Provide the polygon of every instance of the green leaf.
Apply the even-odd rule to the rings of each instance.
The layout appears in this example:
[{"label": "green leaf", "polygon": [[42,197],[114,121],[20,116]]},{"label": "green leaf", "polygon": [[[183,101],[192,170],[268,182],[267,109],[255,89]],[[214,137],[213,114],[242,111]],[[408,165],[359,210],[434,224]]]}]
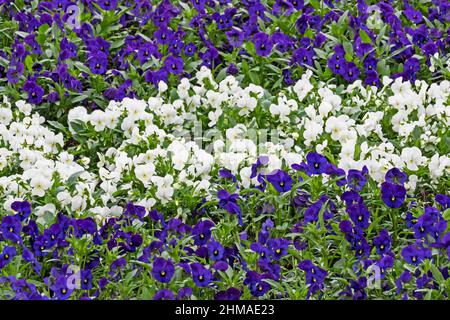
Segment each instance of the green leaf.
[{"label": "green leaf", "polygon": [[61,131],[66,132],[67,129],[64,126],[64,125],[56,121],[48,121],[47,123],[51,126],[55,128],[60,130]]},{"label": "green leaf", "polygon": [[360,29],[359,32],[360,37],[363,43],[370,44],[372,43],[372,40],[371,39],[366,32],[362,29]]},{"label": "green leaf", "polygon": [[353,46],[351,42],[347,41],[346,40],[343,44],[344,49],[347,55],[348,55],[352,57],[353,55]]},{"label": "green leaf", "polygon": [[33,60],[31,56],[29,55],[27,55],[24,61],[24,63],[28,71],[31,72],[33,71],[32,66],[33,68]]},{"label": "green leaf", "polygon": [[450,218],[450,209],[448,209],[444,211],[442,215],[443,215],[444,220],[447,220],[447,222]]}]

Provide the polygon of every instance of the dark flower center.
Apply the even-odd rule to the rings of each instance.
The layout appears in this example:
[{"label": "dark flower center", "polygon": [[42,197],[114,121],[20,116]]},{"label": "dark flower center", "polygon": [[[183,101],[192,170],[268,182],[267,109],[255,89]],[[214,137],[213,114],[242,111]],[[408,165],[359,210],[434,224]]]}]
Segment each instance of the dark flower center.
[{"label": "dark flower center", "polygon": [[313,267],[311,270],[311,273],[315,274],[315,269]]},{"label": "dark flower center", "polygon": [[363,219],[364,218],[360,215],[359,217],[358,215],[358,221],[362,221]]},{"label": "dark flower center", "polygon": [[201,275],[199,275],[198,278],[201,282],[202,281],[204,280],[204,277]]},{"label": "dark flower center", "polygon": [[263,50],[265,49],[265,44],[263,44],[259,47]]},{"label": "dark flower center", "polygon": [[34,91],[31,95],[32,97],[36,97],[36,93]]},{"label": "dark flower center", "polygon": [[340,69],[340,67],[337,63],[335,66],[336,69]]},{"label": "dark flower center", "polygon": [[258,287],[258,291],[262,291],[263,289],[263,288],[260,284]]},{"label": "dark flower center", "polygon": [[84,283],[87,284],[88,283],[88,279],[84,279]]},{"label": "dark flower center", "polygon": [[395,196],[392,196],[391,199],[392,202],[395,202],[396,198]]},{"label": "dark flower center", "polygon": [[5,254],[4,257],[7,261],[9,259],[9,255],[7,254]]},{"label": "dark flower center", "polygon": [[368,67],[369,70],[372,70],[372,66],[370,64]]},{"label": "dark flower center", "polygon": [[417,260],[417,257],[415,256],[413,256],[411,260],[414,262],[418,261]]},{"label": "dark flower center", "polygon": [[174,64],[171,65],[172,69],[176,69],[176,65]]},{"label": "dark flower center", "polygon": [[217,257],[218,253],[218,250],[214,250],[213,254],[214,252],[214,256],[215,254]]},{"label": "dark flower center", "polygon": [[315,163],[314,166],[315,169],[318,169],[319,167],[319,163]]},{"label": "dark flower center", "polygon": [[166,273],[165,271],[161,271],[160,274],[162,277],[165,277]]},{"label": "dark flower center", "polygon": [[381,246],[380,244],[380,249],[383,250],[384,250],[385,246],[382,244]]},{"label": "dark flower center", "polygon": [[96,69],[99,69],[100,68],[100,64],[98,62],[95,66]]},{"label": "dark flower center", "polygon": [[363,250],[361,249],[360,250],[359,248],[358,253],[360,256],[363,252]]},{"label": "dark flower center", "polygon": [[353,74],[352,70],[351,72],[350,70],[348,73],[349,76],[352,76]]},{"label": "dark flower center", "polygon": [[283,182],[285,181],[281,181],[280,184],[281,187],[283,187],[285,183]]},{"label": "dark flower center", "polygon": [[14,232],[14,228],[12,227],[10,227],[9,230],[9,232],[12,232],[10,233]]},{"label": "dark flower center", "polygon": [[200,239],[204,239],[205,237],[205,235],[203,234],[201,234],[199,235]]},{"label": "dark flower center", "polygon": [[423,232],[425,231],[423,227],[421,227],[419,228],[420,232],[424,233]]},{"label": "dark flower center", "polygon": [[45,249],[44,246],[41,246],[40,249],[42,251]]},{"label": "dark flower center", "polygon": [[68,293],[67,292],[67,290],[65,289],[61,289],[61,293],[64,294]]},{"label": "dark flower center", "polygon": [[55,240],[55,236],[53,235],[51,235],[51,239],[54,240]]},{"label": "dark flower center", "polygon": [[280,250],[279,248],[274,251],[278,254],[282,253],[281,252],[281,248]]},{"label": "dark flower center", "polygon": [[164,41],[166,39],[166,35],[163,34],[161,37]]},{"label": "dark flower center", "polygon": [[261,258],[262,256],[264,259],[265,255],[265,252],[262,252],[261,254]]}]

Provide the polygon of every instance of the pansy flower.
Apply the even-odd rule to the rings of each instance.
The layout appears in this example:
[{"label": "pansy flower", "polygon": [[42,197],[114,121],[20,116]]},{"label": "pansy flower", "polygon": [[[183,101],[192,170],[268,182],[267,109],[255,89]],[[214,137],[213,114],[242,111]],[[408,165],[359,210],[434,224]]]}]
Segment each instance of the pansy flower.
[{"label": "pansy flower", "polygon": [[73,288],[69,288],[68,284],[69,282],[65,275],[63,274],[59,274],[61,275],[58,275],[55,281],[51,286],[50,288],[54,293],[57,299],[60,300],[64,300],[68,299],[71,295],[73,291]]},{"label": "pansy flower", "polygon": [[269,157],[264,155],[261,155],[263,156],[258,157],[257,161],[251,166],[251,173],[250,177],[251,179],[257,176],[258,170],[261,166],[262,167],[266,166],[269,162]]},{"label": "pansy flower", "polygon": [[156,57],[160,57],[160,54],[159,54],[157,45],[154,44],[150,42],[144,42],[139,48],[137,52],[137,54],[140,64],[143,64],[149,60],[152,56]]},{"label": "pansy flower", "polygon": [[173,31],[165,27],[162,27],[155,31],[154,36],[158,43],[163,45],[171,42],[174,36],[173,33]]},{"label": "pansy flower", "polygon": [[348,170],[347,179],[347,183],[350,188],[356,191],[360,191],[363,188],[367,181],[366,177],[363,173],[362,171],[353,169],[349,169],[351,170]]},{"label": "pansy flower", "polygon": [[381,196],[383,201],[388,207],[393,208],[398,208],[402,205],[405,200],[406,196],[406,190],[404,186],[387,182],[383,182],[381,186],[381,192],[382,196]]},{"label": "pansy flower", "polygon": [[250,248],[251,250],[259,254],[259,260],[258,258],[259,263],[268,263],[270,262],[271,254],[271,250],[265,246],[258,242],[250,244]]},{"label": "pansy flower", "polygon": [[392,168],[386,172],[385,179],[388,182],[394,184],[398,184],[402,185],[405,183],[407,179],[407,175],[399,169],[397,168]]},{"label": "pansy flower", "polygon": [[276,190],[280,193],[286,192],[291,190],[293,181],[290,175],[284,171],[279,169],[274,172],[265,176],[268,181],[269,182],[273,185]]},{"label": "pansy flower", "polygon": [[184,63],[183,62],[182,58],[176,57],[172,55],[170,55],[165,59],[164,64],[167,70],[171,73],[176,74],[180,74],[183,70]]},{"label": "pansy flower", "polygon": [[414,265],[418,265],[425,259],[427,259],[431,258],[431,252],[429,249],[418,246],[413,245],[409,245],[402,249],[401,253],[406,262]]},{"label": "pansy flower", "polygon": [[13,216],[7,216],[2,219],[1,229],[3,237],[4,238],[9,240],[13,242],[17,242],[21,239],[21,235],[20,235],[22,228],[20,221],[17,217]]},{"label": "pansy flower", "polygon": [[226,290],[217,292],[214,297],[215,300],[239,300],[242,294],[242,293],[239,289],[232,287],[227,289]]},{"label": "pansy flower", "polygon": [[224,248],[219,242],[212,240],[210,240],[207,246],[210,259],[216,261],[216,260],[220,260],[223,258],[224,252]]},{"label": "pansy flower", "polygon": [[244,285],[248,285],[249,288],[251,293],[254,297],[260,297],[267,293],[270,289],[271,285],[267,282],[263,280],[267,278],[267,277],[254,271],[249,271],[246,273],[246,277],[244,281]]},{"label": "pansy flower", "polygon": [[326,172],[329,165],[329,163],[327,159],[323,156],[315,152],[311,152],[306,155],[307,164],[307,173],[310,174],[322,174]]},{"label": "pansy flower", "polygon": [[159,289],[161,290],[157,291],[153,297],[153,300],[173,300],[175,299],[174,295],[172,291],[167,289]]},{"label": "pansy flower", "polygon": [[97,2],[100,7],[104,10],[113,10],[117,7],[118,3],[118,1],[116,0],[98,0]]},{"label": "pansy flower", "polygon": [[202,220],[197,223],[192,230],[192,235],[194,240],[194,244],[198,246],[205,245],[211,237],[211,229],[214,225],[213,221],[207,220]]},{"label": "pansy flower", "polygon": [[353,190],[348,190],[350,191],[346,191],[341,195],[340,199],[344,201],[346,206],[349,206],[353,204],[362,203],[363,201],[363,200],[359,193]]},{"label": "pansy flower", "polygon": [[11,246],[6,246],[0,255],[0,270],[4,267],[13,259],[17,252],[15,247]]},{"label": "pansy flower", "polygon": [[312,261],[307,259],[300,262],[298,266],[301,270],[305,271],[306,279],[306,284],[309,285],[307,297],[309,298],[311,294],[313,294],[320,290],[324,288],[324,281],[328,274],[327,271],[313,264]]},{"label": "pansy flower", "polygon": [[237,194],[231,194],[226,190],[223,189],[219,190],[217,195],[219,199],[219,204],[218,202],[219,207],[220,207],[228,211],[229,213],[237,215],[238,217],[239,224],[241,225],[243,224],[242,217],[242,211],[240,207],[237,202],[238,197],[240,196]]},{"label": "pansy flower", "polygon": [[11,205],[11,209],[17,212],[17,217],[22,221],[23,221],[27,218],[28,218],[31,212],[31,206],[29,202],[27,201],[14,201]]},{"label": "pansy flower", "polygon": [[383,255],[389,252],[391,247],[392,242],[392,238],[391,237],[386,229],[382,229],[377,237],[374,238],[373,243],[373,244],[376,248],[377,253],[381,255]]},{"label": "pansy flower", "polygon": [[358,240],[354,245],[355,255],[357,258],[361,258],[369,256],[370,254],[371,249],[370,246],[365,238],[361,236]]},{"label": "pansy flower", "polygon": [[115,260],[111,263],[110,268],[109,275],[112,277],[116,277],[120,274],[122,269],[126,266],[127,262],[125,258],[123,257]]},{"label": "pansy flower", "polygon": [[366,298],[367,294],[365,290],[367,287],[367,278],[363,276],[364,277],[361,277],[356,280],[350,280],[350,284],[348,285],[346,289],[341,292],[340,295],[352,297],[355,300],[361,300]]},{"label": "pansy flower", "polygon": [[279,260],[284,256],[287,254],[287,249],[290,243],[291,242],[286,239],[282,238],[279,238],[275,239],[269,239],[267,243],[267,244],[271,251],[271,257],[275,260]]},{"label": "pansy flower", "polygon": [[415,23],[416,24],[420,24],[418,23],[422,22],[422,15],[420,11],[421,10],[416,10],[410,5],[405,1],[406,5],[405,4],[405,9],[403,12],[408,20],[409,20]]},{"label": "pansy flower", "polygon": [[375,264],[379,267],[380,273],[380,277],[383,278],[385,277],[386,271],[388,269],[393,267],[394,265],[394,258],[390,255],[385,255]]},{"label": "pansy flower", "polygon": [[189,56],[193,56],[197,50],[197,46],[193,43],[192,42],[187,44],[186,44],[183,51],[185,55]]},{"label": "pansy flower", "polygon": [[435,201],[439,203],[442,206],[443,210],[450,208],[450,196],[449,196],[442,194],[437,194],[435,197]]},{"label": "pansy flower", "polygon": [[254,35],[253,40],[254,46],[255,44],[256,53],[257,55],[265,57],[269,55],[270,55],[272,49],[274,44],[270,37],[265,33],[261,32],[258,32],[258,33]]},{"label": "pansy flower", "polygon": [[107,55],[101,52],[96,52],[95,55],[93,54],[90,55],[87,60],[90,69],[93,74],[97,74],[101,75],[106,73],[107,69],[108,59]]},{"label": "pansy flower", "polygon": [[413,227],[415,239],[426,239],[427,241],[427,236],[428,234],[432,235],[434,231],[434,224],[435,220],[431,214],[427,214],[425,213],[417,219],[417,220]]},{"label": "pansy flower", "polygon": [[358,227],[362,229],[366,229],[370,224],[369,220],[370,218],[370,213],[364,203],[359,203],[355,204],[351,204],[353,205],[348,206],[346,210],[354,224]]},{"label": "pansy flower", "polygon": [[88,290],[92,289],[92,282],[93,276],[91,270],[88,269],[84,269],[80,271],[80,285],[82,290]]},{"label": "pansy flower", "polygon": [[211,271],[204,267],[202,264],[198,263],[192,263],[190,265],[192,273],[192,277],[194,281],[195,284],[199,287],[205,287],[209,285],[212,279],[212,275]]},{"label": "pansy flower", "polygon": [[175,270],[173,263],[169,260],[167,260],[163,258],[157,257],[154,261],[152,270],[152,274],[154,278],[160,282],[165,283],[169,283],[172,278],[174,274]]},{"label": "pansy flower", "polygon": [[24,84],[23,88],[26,93],[27,91],[28,97],[28,101],[33,104],[38,104],[42,102],[42,100],[44,93],[44,89],[40,86],[38,85],[34,79],[28,79]]}]

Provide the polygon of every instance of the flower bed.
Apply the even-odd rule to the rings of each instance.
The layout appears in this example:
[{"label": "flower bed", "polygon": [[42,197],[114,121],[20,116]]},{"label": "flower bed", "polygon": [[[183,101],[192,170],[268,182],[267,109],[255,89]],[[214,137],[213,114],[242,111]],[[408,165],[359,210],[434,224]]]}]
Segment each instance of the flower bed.
[{"label": "flower bed", "polygon": [[131,1],[107,0],[0,1],[0,299],[176,299],[180,300],[293,299],[448,299],[450,256],[450,130],[450,5],[449,1],[385,0],[253,0]]},{"label": "flower bed", "polygon": [[450,83],[382,79],[380,87],[365,87],[361,80],[346,86],[338,86],[315,79],[308,71],[292,86],[286,86],[275,95],[255,84],[242,85],[231,75],[217,82],[210,70],[203,67],[190,79],[181,79],[178,85],[169,87],[161,81],[154,95],[147,100],[126,98],[120,102],[110,101],[104,110],[72,106],[67,115],[67,123],[48,120],[41,116],[39,107],[4,97],[0,110],[0,186],[2,202],[0,232],[0,297],[22,299],[307,299],[432,299],[448,299],[450,240],[447,223],[450,203],[448,174],[450,170],[448,130]]}]

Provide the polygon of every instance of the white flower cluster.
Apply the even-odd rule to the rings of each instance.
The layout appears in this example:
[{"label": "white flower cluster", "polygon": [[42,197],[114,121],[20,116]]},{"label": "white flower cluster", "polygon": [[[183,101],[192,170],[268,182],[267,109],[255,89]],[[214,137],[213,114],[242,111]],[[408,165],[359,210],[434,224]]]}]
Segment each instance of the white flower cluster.
[{"label": "white flower cluster", "polygon": [[[147,209],[177,201],[178,190],[191,196],[210,197],[213,192],[211,181],[219,179],[217,170],[227,168],[245,187],[259,183],[251,175],[251,165],[263,154],[268,156],[267,172],[303,161],[307,152],[316,151],[330,157],[337,165],[345,170],[367,166],[372,177],[381,183],[388,168],[397,167],[409,173],[408,189],[413,190],[419,182],[438,185],[449,175],[448,139],[450,82],[445,81],[429,85],[421,80],[413,84],[399,80],[383,79],[383,88],[366,88],[358,81],[346,88],[310,82],[311,73],[307,73],[292,87],[287,88],[273,98],[261,86],[251,85],[243,89],[234,77],[229,76],[217,84],[208,69],[202,68],[193,80],[183,79],[174,94],[161,82],[158,95],[146,101],[127,98],[120,102],[111,101],[105,110],[88,111],[83,107],[74,107],[68,114],[69,129],[56,135],[42,117],[32,111],[32,107],[20,100],[12,106],[6,97],[0,107],[0,196],[7,211],[15,199],[31,199],[38,204],[37,214],[43,223],[46,213],[54,214],[59,210],[66,210],[75,215],[88,209],[100,220],[121,213],[120,203],[131,201],[144,205]],[[65,146],[70,139],[80,142],[75,147]]]}]

